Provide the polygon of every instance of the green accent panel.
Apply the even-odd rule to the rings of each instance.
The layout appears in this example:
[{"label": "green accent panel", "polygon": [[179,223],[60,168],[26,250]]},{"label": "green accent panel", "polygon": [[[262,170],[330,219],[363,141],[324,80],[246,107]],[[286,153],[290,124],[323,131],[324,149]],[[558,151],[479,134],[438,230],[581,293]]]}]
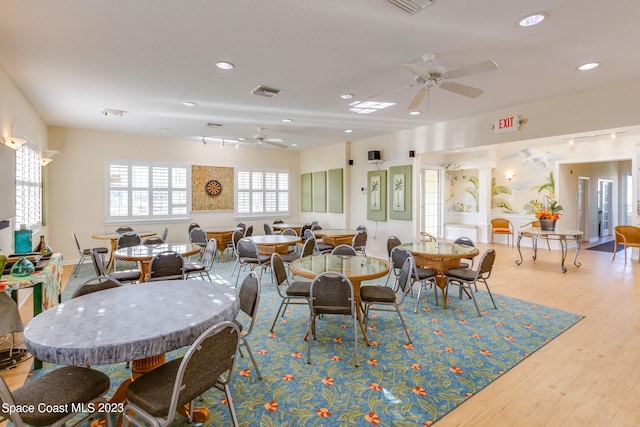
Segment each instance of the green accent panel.
[{"label": "green accent panel", "polygon": [[326,184],[326,171],[322,171],[318,172],[313,172],[313,212],[327,212],[326,199],[327,201],[326,192],[327,189]]},{"label": "green accent panel", "polygon": [[343,213],[343,169],[341,168],[339,169],[333,169],[328,171],[328,188],[329,203],[328,211],[334,213]]},{"label": "green accent panel", "polygon": [[410,221],[412,218],[412,165],[398,166],[389,168],[389,218],[393,219]]},{"label": "green accent panel", "polygon": [[368,196],[367,199],[367,219],[377,221],[386,221],[387,195],[387,170],[378,170],[376,171],[369,171],[367,175]]},{"label": "green accent panel", "polygon": [[312,201],[313,203],[312,196],[313,193],[312,188],[312,173],[301,174],[301,212],[312,212]]}]

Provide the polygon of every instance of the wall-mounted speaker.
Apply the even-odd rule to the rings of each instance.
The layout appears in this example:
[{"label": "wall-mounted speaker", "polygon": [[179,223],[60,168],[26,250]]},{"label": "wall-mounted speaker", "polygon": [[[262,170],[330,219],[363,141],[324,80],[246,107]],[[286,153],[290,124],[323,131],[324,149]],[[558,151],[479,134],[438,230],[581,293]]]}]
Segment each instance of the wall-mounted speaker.
[{"label": "wall-mounted speaker", "polygon": [[409,152],[409,156],[410,158],[414,158],[415,156],[415,152],[414,150],[410,150]]},{"label": "wall-mounted speaker", "polygon": [[348,162],[348,163],[350,166],[354,165],[354,162],[351,158]]},{"label": "wall-mounted speaker", "polygon": [[381,160],[381,156],[380,151],[369,151],[368,154],[368,160],[370,161]]}]

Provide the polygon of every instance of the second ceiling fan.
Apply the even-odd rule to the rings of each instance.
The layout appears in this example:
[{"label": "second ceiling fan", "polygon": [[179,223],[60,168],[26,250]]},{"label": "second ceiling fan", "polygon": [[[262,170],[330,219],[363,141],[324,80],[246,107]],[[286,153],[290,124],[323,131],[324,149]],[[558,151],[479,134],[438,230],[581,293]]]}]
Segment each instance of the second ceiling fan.
[{"label": "second ceiling fan", "polygon": [[415,110],[419,107],[429,92],[430,88],[436,87],[471,98],[476,98],[482,94],[483,90],[478,88],[451,81],[452,79],[490,71],[497,70],[498,66],[495,62],[491,60],[448,71],[442,66],[434,63],[436,56],[435,52],[423,55],[423,60],[415,63],[405,64],[403,66],[415,75],[416,83],[402,87],[404,88],[422,86],[422,87],[416,94],[408,106],[406,110]]}]

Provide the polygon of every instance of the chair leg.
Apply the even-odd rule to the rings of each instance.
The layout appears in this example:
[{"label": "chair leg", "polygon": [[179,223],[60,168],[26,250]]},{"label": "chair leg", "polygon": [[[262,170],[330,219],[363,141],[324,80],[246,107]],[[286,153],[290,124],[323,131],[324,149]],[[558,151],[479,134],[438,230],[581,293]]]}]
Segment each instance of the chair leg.
[{"label": "chair leg", "polygon": [[[281,303],[279,307],[273,322],[271,327],[270,332],[273,332],[275,325],[280,314],[283,309],[283,307],[285,304],[286,298],[284,298]],[[284,312],[283,313],[284,315]]]},{"label": "chair leg", "polygon": [[253,364],[256,370],[259,379],[263,378],[261,373],[258,367],[258,365],[255,359],[251,350],[248,342],[244,336],[242,338],[243,345],[246,349]]},{"label": "chair leg", "polygon": [[410,343],[412,342],[409,334],[408,329],[404,320],[397,304],[393,304],[396,311],[399,317],[403,328],[406,334],[408,339],[408,343]]},{"label": "chair leg", "polygon": [[238,427],[238,422],[235,410],[231,393],[230,388],[228,384],[225,384],[224,387],[225,395],[226,393],[227,403],[231,416],[233,425],[234,427]]},{"label": "chair leg", "polygon": [[86,255],[82,254],[82,255],[78,262],[75,266],[72,272],[71,277],[73,277],[75,278],[78,272],[80,267],[83,263],[86,258]]}]

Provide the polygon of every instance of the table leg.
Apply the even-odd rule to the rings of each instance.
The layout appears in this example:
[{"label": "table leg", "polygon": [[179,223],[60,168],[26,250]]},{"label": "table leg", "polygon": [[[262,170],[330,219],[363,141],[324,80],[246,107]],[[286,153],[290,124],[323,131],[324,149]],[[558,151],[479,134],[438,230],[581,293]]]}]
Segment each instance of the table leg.
[{"label": "table leg", "polygon": [[519,260],[515,260],[517,265],[521,265],[523,261],[523,259],[521,251],[521,240],[523,236],[520,234],[519,234],[517,242],[517,247],[519,256]]},{"label": "table leg", "polygon": [[574,236],[574,238],[576,242],[576,252],[574,256],[574,265],[579,268],[581,265],[581,263],[576,261],[581,248],[581,240],[580,242],[581,236]]},{"label": "table leg", "polygon": [[109,258],[106,269],[107,273],[111,272],[113,267],[114,261],[114,253],[116,249],[117,244],[117,240],[113,239],[110,239],[111,247],[110,253],[109,254]]}]

